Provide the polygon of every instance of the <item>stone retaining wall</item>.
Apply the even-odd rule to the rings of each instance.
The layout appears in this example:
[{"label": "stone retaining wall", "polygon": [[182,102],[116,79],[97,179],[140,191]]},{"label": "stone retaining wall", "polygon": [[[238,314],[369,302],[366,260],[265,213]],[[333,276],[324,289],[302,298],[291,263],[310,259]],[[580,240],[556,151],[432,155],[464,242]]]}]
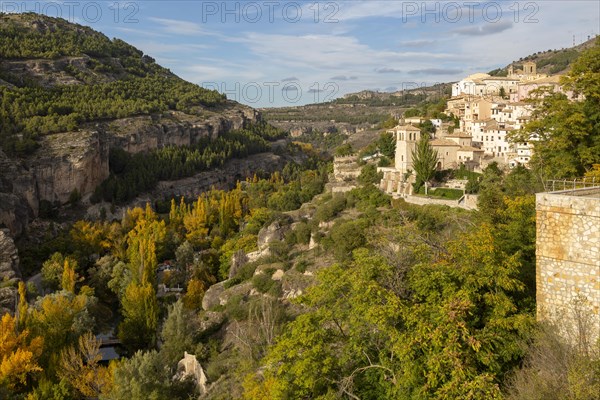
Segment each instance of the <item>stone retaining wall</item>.
[{"label": "stone retaining wall", "polygon": [[537,319],[548,319],[557,323],[566,339],[580,344],[584,341],[590,344],[600,337],[600,198],[588,189],[582,189],[586,192],[571,191],[536,194],[536,217],[537,221],[536,258]]}]

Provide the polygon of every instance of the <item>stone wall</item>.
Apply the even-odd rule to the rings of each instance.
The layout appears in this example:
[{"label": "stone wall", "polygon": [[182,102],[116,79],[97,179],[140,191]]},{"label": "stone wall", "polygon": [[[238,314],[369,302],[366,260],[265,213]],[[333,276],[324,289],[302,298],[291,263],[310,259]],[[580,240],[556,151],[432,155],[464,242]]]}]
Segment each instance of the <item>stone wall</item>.
[{"label": "stone wall", "polygon": [[356,180],[361,173],[362,167],[358,164],[356,156],[352,155],[353,156],[335,157],[333,163],[333,179],[330,181],[337,182],[347,182]]},{"label": "stone wall", "polygon": [[600,335],[600,188],[536,194],[537,237],[536,253],[537,316],[539,320],[547,319],[557,323],[562,335],[572,343],[585,344],[593,343]]}]

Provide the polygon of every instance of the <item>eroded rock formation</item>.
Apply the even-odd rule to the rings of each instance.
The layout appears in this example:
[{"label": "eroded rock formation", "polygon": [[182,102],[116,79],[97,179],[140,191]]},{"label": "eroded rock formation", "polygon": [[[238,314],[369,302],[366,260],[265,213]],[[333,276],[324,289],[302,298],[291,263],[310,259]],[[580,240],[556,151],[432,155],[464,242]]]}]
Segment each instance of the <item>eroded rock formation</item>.
[{"label": "eroded rock formation", "polygon": [[[30,219],[37,217],[41,200],[65,204],[74,190],[78,191],[84,198],[92,193],[99,184],[109,176],[109,158],[110,148],[118,147],[132,153],[151,150],[167,146],[189,146],[206,137],[215,138],[233,129],[238,129],[260,120],[260,114],[252,108],[243,106],[233,102],[229,102],[217,111],[207,111],[205,117],[193,116],[178,112],[172,112],[157,116],[143,116],[120,119],[93,125],[79,131],[59,133],[45,136],[41,139],[40,148],[31,156],[24,159],[10,159],[0,152],[0,225],[8,228],[13,236],[20,235]],[[193,186],[197,186],[196,180]]]}]

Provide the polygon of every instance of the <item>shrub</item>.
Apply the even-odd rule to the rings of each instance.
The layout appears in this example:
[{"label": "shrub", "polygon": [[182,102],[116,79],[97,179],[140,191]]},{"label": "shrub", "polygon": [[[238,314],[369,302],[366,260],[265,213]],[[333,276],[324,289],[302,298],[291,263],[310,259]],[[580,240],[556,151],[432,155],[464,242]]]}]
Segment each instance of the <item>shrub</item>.
[{"label": "shrub", "polygon": [[361,172],[358,178],[358,182],[364,185],[375,184],[379,183],[383,177],[383,172],[377,172],[377,167],[373,164],[366,164],[361,170]]},{"label": "shrub", "polygon": [[331,230],[328,247],[332,248],[337,259],[342,261],[347,260],[351,257],[353,250],[364,245],[366,241],[364,235],[368,222],[362,218],[354,221],[340,221],[335,224]]},{"label": "shrub", "polygon": [[227,280],[224,284],[224,288],[229,288],[236,285],[248,280],[252,277],[256,268],[256,263],[248,263],[240,268],[232,279]]},{"label": "shrub", "polygon": [[225,311],[228,316],[233,319],[239,321],[248,319],[248,308],[243,295],[239,294],[240,295],[235,295],[230,298],[225,306]]},{"label": "shrub", "polygon": [[309,265],[308,261],[304,260],[301,260],[297,262],[295,266],[296,271],[301,272],[299,273],[304,273]]},{"label": "shrub", "polygon": [[314,215],[314,220],[317,222],[328,221],[332,219],[336,216],[342,211],[346,208],[346,197],[342,194],[336,194],[328,201],[319,205]]},{"label": "shrub", "polygon": [[254,275],[252,279],[252,283],[255,289],[259,291],[261,293],[266,293],[270,290],[273,285],[275,281],[272,280],[270,276],[264,273],[259,273],[261,274]]},{"label": "shrub", "polygon": [[296,243],[301,244],[308,244],[310,240],[311,234],[311,229],[309,224],[305,222],[300,222],[296,227],[294,231],[294,235],[295,237]]}]

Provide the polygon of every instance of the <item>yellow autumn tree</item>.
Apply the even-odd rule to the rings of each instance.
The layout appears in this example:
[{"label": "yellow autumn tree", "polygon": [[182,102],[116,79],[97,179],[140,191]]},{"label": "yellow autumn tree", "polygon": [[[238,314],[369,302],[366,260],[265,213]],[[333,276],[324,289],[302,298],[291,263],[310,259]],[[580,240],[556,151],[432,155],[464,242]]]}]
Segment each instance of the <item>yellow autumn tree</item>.
[{"label": "yellow autumn tree", "polygon": [[155,277],[155,271],[158,264],[157,255],[157,248],[164,242],[166,235],[166,226],[164,221],[158,221],[155,214],[147,204],[145,213],[137,219],[134,228],[129,231],[127,241],[128,246],[127,253],[131,267],[132,277],[134,281],[139,283],[144,282],[154,283]]},{"label": "yellow autumn tree", "polygon": [[208,219],[207,209],[209,205],[205,196],[200,196],[197,200],[192,210],[184,215],[183,222],[186,232],[186,239],[195,246],[202,246],[206,241],[206,237],[208,233],[208,228],[209,224]]},{"label": "yellow autumn tree", "polygon": [[593,164],[591,169],[585,172],[586,181],[589,181],[593,179],[590,179],[591,178],[595,179],[595,182],[600,182],[600,164]]},{"label": "yellow autumn tree", "polygon": [[19,299],[17,308],[18,324],[17,328],[21,328],[26,326],[28,317],[28,307],[26,286],[23,281],[19,281],[18,287],[18,291]]},{"label": "yellow autumn tree", "polygon": [[27,378],[36,373],[43,371],[38,363],[38,359],[42,353],[43,341],[42,337],[36,337],[29,339],[30,332],[26,328],[19,332],[17,329],[17,319],[7,313],[2,318],[0,322],[0,386],[3,386],[12,391],[18,390],[27,384]]},{"label": "yellow autumn tree", "polygon": [[60,351],[67,346],[76,342],[80,335],[93,328],[94,320],[89,311],[96,301],[92,295],[93,289],[83,285],[79,294],[68,291],[64,291],[47,295],[36,303],[28,317],[28,326],[34,334],[44,338],[45,347],[50,350],[44,352],[40,359],[40,363],[45,369],[48,376],[55,373],[58,369]]},{"label": "yellow autumn tree", "polygon": [[111,249],[111,244],[109,238],[109,224],[101,222],[91,222],[82,220],[76,222],[73,226],[70,232],[71,239],[77,248],[87,253],[95,253],[99,254]]},{"label": "yellow autumn tree", "polygon": [[185,201],[184,197],[181,197],[179,205],[175,202],[175,199],[171,199],[171,205],[169,215],[169,229],[174,232],[180,237],[184,237],[185,235],[184,217],[189,213],[188,207]]},{"label": "yellow autumn tree", "polygon": [[202,280],[193,278],[188,283],[186,294],[182,297],[183,304],[187,309],[194,310],[200,310],[202,307],[202,301],[206,288],[206,284]]},{"label": "yellow autumn tree", "polygon": [[62,289],[66,291],[71,293],[75,293],[75,287],[77,280],[77,275],[71,262],[67,259],[65,259],[64,264],[61,282]]}]

